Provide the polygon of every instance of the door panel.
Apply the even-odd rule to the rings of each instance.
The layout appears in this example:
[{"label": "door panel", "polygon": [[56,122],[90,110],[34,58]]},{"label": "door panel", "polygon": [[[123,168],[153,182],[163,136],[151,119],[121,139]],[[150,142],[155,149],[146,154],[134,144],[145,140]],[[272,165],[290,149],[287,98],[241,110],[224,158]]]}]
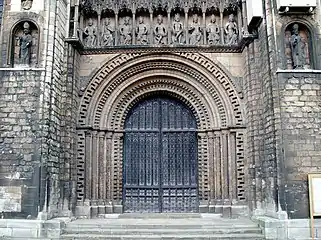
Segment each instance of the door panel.
[{"label": "door panel", "polygon": [[197,149],[196,122],[191,112],[186,106],[179,102],[171,99],[161,98],[144,100],[134,107],[127,117],[125,128],[124,151],[124,186],[123,199],[125,212],[193,212],[197,211],[198,204],[197,197]]}]

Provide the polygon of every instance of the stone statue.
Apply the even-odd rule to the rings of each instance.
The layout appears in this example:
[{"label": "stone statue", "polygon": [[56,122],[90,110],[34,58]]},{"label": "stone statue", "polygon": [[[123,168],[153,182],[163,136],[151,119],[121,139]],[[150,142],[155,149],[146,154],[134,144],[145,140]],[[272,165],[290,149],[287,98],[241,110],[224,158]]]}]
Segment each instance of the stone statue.
[{"label": "stone statue", "polygon": [[226,23],[225,27],[226,41],[225,43],[229,45],[237,44],[238,36],[238,28],[236,23],[234,19],[234,15],[232,14],[230,14],[228,23]]},{"label": "stone statue", "polygon": [[97,32],[96,28],[93,24],[93,20],[91,18],[89,19],[88,20],[88,24],[85,28],[84,31],[85,45],[88,47],[95,47],[97,44],[97,37],[96,39]]},{"label": "stone statue", "polygon": [[141,15],[138,20],[138,26],[136,27],[136,31],[137,39],[136,37],[137,43],[137,44],[142,45],[147,45],[148,43],[148,26],[144,23],[144,19]]},{"label": "stone statue", "polygon": [[19,59],[21,64],[25,64],[29,65],[30,63],[31,54],[32,40],[32,36],[30,30],[30,26],[28,22],[25,22],[23,26],[23,33],[21,36],[17,38],[20,47],[19,50]]},{"label": "stone statue", "polygon": [[196,45],[200,43],[202,38],[202,34],[201,25],[199,23],[199,19],[197,14],[194,14],[193,17],[193,21],[190,27],[189,26],[189,31],[190,35],[189,42],[191,45]]},{"label": "stone statue", "polygon": [[220,42],[220,29],[216,22],[216,18],[214,14],[213,15],[212,13],[210,22],[207,26],[206,31],[208,35],[207,36],[208,44],[213,45],[219,44]]},{"label": "stone statue", "polygon": [[305,51],[306,47],[306,43],[304,42],[302,38],[299,34],[299,26],[298,24],[294,24],[292,28],[292,33],[290,41],[291,50],[292,54],[292,59],[293,69],[303,69],[305,64],[306,64],[306,55]]},{"label": "stone statue", "polygon": [[31,0],[23,0],[21,3],[21,5],[22,9],[26,10],[30,10],[32,6],[33,1]]},{"label": "stone statue", "polygon": [[184,28],[183,24],[180,19],[180,14],[178,13],[176,13],[174,17],[174,20],[172,26],[172,43],[177,44],[181,44],[185,43],[184,34]]},{"label": "stone statue", "polygon": [[157,18],[157,23],[155,27],[154,28],[154,39],[156,44],[160,44],[160,45],[168,43],[167,42],[167,35],[168,33],[166,27],[163,22],[163,17],[162,15],[158,15]]},{"label": "stone statue", "polygon": [[123,45],[131,45],[132,43],[132,26],[130,24],[130,17],[126,16],[124,19],[124,23],[121,25],[120,26],[120,44]]},{"label": "stone statue", "polygon": [[114,37],[113,35],[115,30],[114,29],[111,25],[110,18],[106,18],[103,25],[102,30],[101,37],[102,35],[101,44],[103,46],[113,46],[114,44]]}]

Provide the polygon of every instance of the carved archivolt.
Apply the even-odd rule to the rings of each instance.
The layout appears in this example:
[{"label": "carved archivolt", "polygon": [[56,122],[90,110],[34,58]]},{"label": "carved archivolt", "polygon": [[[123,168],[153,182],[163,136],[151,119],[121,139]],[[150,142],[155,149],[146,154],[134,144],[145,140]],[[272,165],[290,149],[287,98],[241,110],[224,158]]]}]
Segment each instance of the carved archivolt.
[{"label": "carved archivolt", "polygon": [[[172,94],[176,94],[192,108],[197,116],[199,127],[203,129],[208,129],[220,127],[242,126],[242,116],[239,99],[236,90],[227,76],[221,69],[206,58],[198,54],[168,54],[163,55],[151,54],[146,55],[121,55],[106,64],[103,68],[93,79],[88,86],[83,98],[80,111],[79,125],[91,126],[97,129],[121,129],[127,111],[124,106],[131,107],[129,99],[134,100],[132,92],[138,96],[145,93],[156,91],[165,91]],[[195,67],[195,62],[201,63]],[[120,113],[124,115],[116,115]]]}]

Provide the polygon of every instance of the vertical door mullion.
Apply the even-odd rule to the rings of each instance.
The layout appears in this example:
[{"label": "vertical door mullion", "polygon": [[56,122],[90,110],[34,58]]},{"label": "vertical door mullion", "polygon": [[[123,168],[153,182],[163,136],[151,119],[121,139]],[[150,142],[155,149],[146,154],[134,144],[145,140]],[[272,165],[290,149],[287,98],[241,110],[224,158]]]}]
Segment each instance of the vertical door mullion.
[{"label": "vertical door mullion", "polygon": [[162,166],[162,158],[163,146],[162,123],[162,103],[161,99],[158,99],[159,107],[159,124],[158,128],[159,132],[159,162],[158,166],[159,172],[158,171],[159,177],[159,211],[162,212],[163,212],[163,188],[162,190],[163,185]]}]

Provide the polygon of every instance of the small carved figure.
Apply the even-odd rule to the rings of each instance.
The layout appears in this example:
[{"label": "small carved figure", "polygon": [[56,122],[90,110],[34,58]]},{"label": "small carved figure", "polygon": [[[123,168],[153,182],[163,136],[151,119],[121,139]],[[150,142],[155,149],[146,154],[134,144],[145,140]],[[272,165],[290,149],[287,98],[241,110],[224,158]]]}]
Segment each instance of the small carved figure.
[{"label": "small carved figure", "polygon": [[85,45],[88,47],[95,47],[97,43],[96,38],[97,32],[96,28],[93,24],[93,20],[91,18],[89,19],[88,20],[88,24],[84,30]]},{"label": "small carved figure", "polygon": [[101,33],[102,38],[102,42],[101,45],[104,46],[112,46],[114,43],[114,37],[113,35],[115,30],[114,29],[111,25],[110,20],[110,18],[106,18],[104,22],[104,25],[102,29],[102,35]]},{"label": "small carved figure", "polygon": [[195,45],[200,43],[202,38],[202,32],[201,27],[199,23],[199,19],[197,14],[194,14],[193,17],[193,22],[189,28],[190,36],[189,42],[191,45]]},{"label": "small carved figure", "polygon": [[178,13],[176,13],[174,17],[174,20],[172,26],[172,43],[181,44],[183,44],[185,42],[184,35],[184,26],[180,19],[180,14]]},{"label": "small carved figure", "polygon": [[120,43],[123,45],[131,45],[132,43],[132,26],[130,24],[130,17],[127,16],[124,18],[124,22],[121,26],[120,24]]},{"label": "small carved figure", "polygon": [[168,33],[166,27],[163,22],[163,17],[162,15],[158,15],[157,18],[157,23],[155,27],[154,28],[154,35],[155,43],[158,44],[165,44],[167,43],[166,38]]},{"label": "small carved figure", "polygon": [[141,15],[138,20],[138,26],[136,28],[137,40],[137,44],[143,45],[147,45],[148,43],[148,26],[144,23],[144,19]]},{"label": "small carved figure", "polygon": [[212,45],[219,44],[220,40],[220,29],[216,22],[216,18],[214,14],[213,15],[212,13],[210,22],[207,26],[206,31],[208,35],[207,39],[209,44]]},{"label": "small carved figure", "polygon": [[290,41],[291,50],[292,54],[292,59],[293,69],[302,69],[306,63],[306,54],[305,52],[306,44],[303,40],[301,36],[299,34],[299,26],[298,24],[294,24],[292,28],[292,35]]},{"label": "small carved figure", "polygon": [[226,44],[230,45],[237,44],[238,33],[237,26],[237,25],[234,19],[234,15],[232,14],[230,14],[228,23],[226,23],[225,28],[226,40]]},{"label": "small carved figure", "polygon": [[17,37],[18,43],[19,47],[20,45],[19,52],[19,59],[21,64],[30,64],[31,52],[32,40],[32,36],[30,32],[30,26],[28,22],[25,22],[23,26],[23,34],[19,37]]},{"label": "small carved figure", "polygon": [[31,0],[23,0],[21,3],[21,5],[22,9],[26,10],[30,10],[32,6],[33,1]]}]

